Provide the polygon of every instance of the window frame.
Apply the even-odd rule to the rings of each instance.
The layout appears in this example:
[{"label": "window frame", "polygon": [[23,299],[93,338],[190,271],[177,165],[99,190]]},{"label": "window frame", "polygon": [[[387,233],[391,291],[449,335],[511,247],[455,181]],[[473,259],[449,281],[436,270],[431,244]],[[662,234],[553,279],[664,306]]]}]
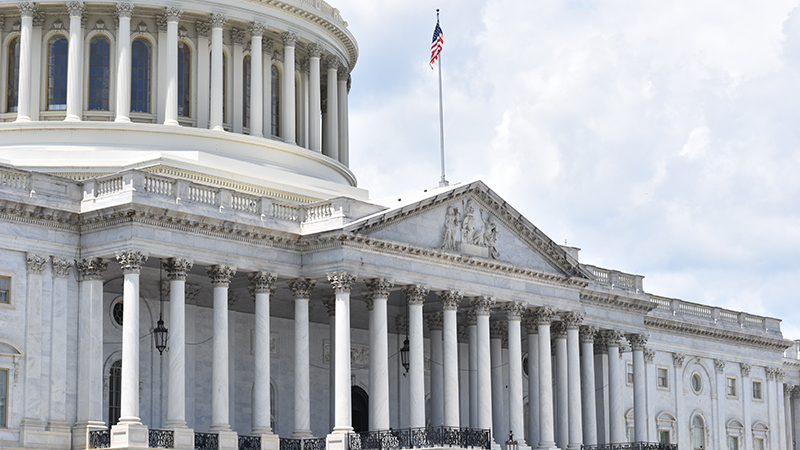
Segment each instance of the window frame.
[{"label": "window frame", "polygon": [[9,404],[10,388],[10,373],[9,369],[0,367],[0,374],[4,374],[4,380],[2,384],[0,384],[0,405],[0,429],[7,429],[8,427]]},{"label": "window frame", "polygon": [[[700,395],[704,389],[704,384],[702,375],[696,371],[691,374],[689,381],[690,388],[695,395]],[[700,386],[696,389],[694,385],[694,380],[697,379]]]},{"label": "window frame", "polygon": [[[5,104],[4,113],[17,113],[19,105],[18,88],[19,90],[19,62],[21,50],[21,35],[17,33],[9,36],[5,48],[6,52],[5,57],[6,70],[5,77],[5,93],[4,98]],[[12,46],[16,41],[15,50],[13,53],[15,59],[15,63],[11,64],[12,51],[11,50]],[[14,105],[11,107],[10,100],[14,99]]]},{"label": "window frame", "polygon": [[[669,379],[670,375],[669,368],[666,366],[656,366],[656,385],[657,389],[662,390],[669,391],[671,388]],[[665,384],[662,387],[661,383],[662,377],[658,374],[662,371],[664,371],[664,375],[663,379]]]},{"label": "window frame", "polygon": [[[46,50],[46,92],[45,107],[46,111],[62,111],[66,112],[67,106],[68,88],[67,75],[69,60],[69,37],[62,33],[56,32],[51,35],[47,38],[45,46]],[[53,65],[53,58],[63,57],[64,62],[63,67],[63,76],[54,76],[54,70],[62,65]],[[52,52],[57,40],[63,40],[65,44],[64,55],[57,54],[55,56]],[[56,99],[54,94],[63,88],[63,103],[55,103],[56,100],[61,100],[61,98]],[[64,87],[55,86],[54,80],[63,80]]]},{"label": "window frame", "polygon": [[[759,402],[764,402],[763,381],[760,379],[751,379],[751,400]],[[756,385],[758,385],[758,389],[756,390]],[[758,390],[758,396],[755,395]]]},{"label": "window frame", "polygon": [[[735,376],[727,376],[725,385],[726,395],[729,398],[738,398],[739,390],[737,384],[737,380]],[[731,390],[733,391],[731,394]]]},{"label": "window frame", "polygon": [[[0,273],[0,279],[8,279],[8,285],[7,289],[0,288],[0,305],[6,306],[11,304],[12,295],[13,279],[12,275],[3,273]],[[5,291],[6,297],[6,301],[2,301],[2,295],[1,295],[3,291]]]},{"label": "window frame", "polygon": [[[103,32],[98,32],[88,36],[87,43],[88,52],[87,58],[86,97],[85,109],[91,113],[109,113],[111,110],[112,100],[114,92],[113,88],[114,76],[112,76],[114,69],[113,60],[114,56],[114,41],[111,36]],[[100,65],[92,65],[92,59],[93,53],[92,51],[93,41],[99,38],[105,39],[108,44],[108,53],[107,88],[94,88],[98,90],[107,89],[106,109],[92,109],[92,102],[98,100],[92,98],[92,67],[104,67]]]},{"label": "window frame", "polygon": [[252,81],[252,58],[250,54],[246,54],[242,59],[242,74],[243,80],[242,91],[243,95],[242,102],[242,126],[247,129],[251,128],[251,103]]},{"label": "window frame", "polygon": [[270,84],[271,88],[270,109],[270,134],[274,137],[281,137],[281,118],[280,116],[282,99],[281,96],[281,86],[282,72],[280,67],[273,62],[270,66]]},{"label": "window frame", "polygon": [[631,386],[633,386],[634,378],[633,363],[630,361],[626,361],[626,385]]},{"label": "window frame", "polygon": [[[130,68],[131,72],[130,77],[130,91],[128,94],[130,97],[129,109],[131,114],[142,114],[153,115],[153,85],[154,59],[155,47],[152,40],[147,35],[142,35],[132,39],[130,49],[131,61]],[[134,70],[138,70],[134,66],[134,45],[139,41],[143,41],[147,43],[149,47],[148,61],[147,95],[146,94],[147,111],[134,110],[134,80],[137,79],[134,75]]]},{"label": "window frame", "polygon": [[[117,424],[121,415],[121,376],[122,360],[120,359],[113,362],[110,367],[108,373],[109,378],[108,381],[108,423],[110,427]],[[115,386],[115,381],[119,381],[118,390],[114,390]],[[114,416],[113,411],[116,411],[116,421],[112,420]],[[114,373],[118,370],[118,374]]]},{"label": "window frame", "polygon": [[[178,40],[178,91],[177,95],[178,107],[178,117],[192,118],[192,90],[193,86],[192,79],[193,49],[191,44],[185,39]],[[183,67],[184,77],[181,77],[180,68],[182,63]],[[181,50],[184,52],[184,56],[183,61],[180,57]],[[183,106],[184,114],[181,114],[181,106]],[[185,86],[183,90],[179,89],[181,85]],[[183,49],[180,48],[182,44]]]}]

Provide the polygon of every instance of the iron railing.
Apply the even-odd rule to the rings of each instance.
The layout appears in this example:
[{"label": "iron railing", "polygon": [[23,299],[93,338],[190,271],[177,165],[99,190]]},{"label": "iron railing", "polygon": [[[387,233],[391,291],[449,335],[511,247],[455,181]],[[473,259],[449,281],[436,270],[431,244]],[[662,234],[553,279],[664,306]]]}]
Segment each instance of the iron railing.
[{"label": "iron railing", "polygon": [[194,432],[194,446],[195,450],[219,450],[219,438],[218,434],[214,433],[202,433]]},{"label": "iron railing", "polygon": [[159,448],[174,449],[174,434],[173,430],[150,429],[148,432],[148,444],[149,448]]},{"label": "iron railing", "polygon": [[581,445],[582,450],[678,450],[678,444],[671,444],[647,442],[628,442],[626,443],[607,444],[589,445]]},{"label": "iron railing", "polygon": [[93,430],[89,431],[89,449],[95,449],[110,448],[110,437],[111,437],[109,428],[102,430]]},{"label": "iron railing", "polygon": [[348,445],[350,450],[385,450],[398,449],[429,448],[447,446],[465,448],[469,447],[487,449],[491,449],[490,430],[486,429],[481,429],[450,427],[428,427],[426,428],[414,428],[383,431],[378,431],[355,433],[350,433],[348,437]]},{"label": "iron railing", "polygon": [[326,438],[280,438],[280,450],[326,450]]},{"label": "iron railing", "polygon": [[261,440],[260,436],[256,436],[238,435],[238,450],[261,450]]}]

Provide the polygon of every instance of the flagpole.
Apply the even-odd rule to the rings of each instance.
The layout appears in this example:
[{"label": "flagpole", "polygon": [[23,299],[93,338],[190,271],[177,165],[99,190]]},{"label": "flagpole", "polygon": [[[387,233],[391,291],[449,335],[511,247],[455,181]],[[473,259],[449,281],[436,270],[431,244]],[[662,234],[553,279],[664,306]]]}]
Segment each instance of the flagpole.
[{"label": "flagpole", "polygon": [[[441,179],[439,183],[440,187],[448,186],[449,184],[445,176],[444,130],[443,127],[443,112],[442,89],[442,78],[441,67],[442,59],[440,53],[438,58],[439,84],[439,107],[440,129],[440,142],[441,164]],[[437,25],[439,21],[439,9],[437,9]]]}]

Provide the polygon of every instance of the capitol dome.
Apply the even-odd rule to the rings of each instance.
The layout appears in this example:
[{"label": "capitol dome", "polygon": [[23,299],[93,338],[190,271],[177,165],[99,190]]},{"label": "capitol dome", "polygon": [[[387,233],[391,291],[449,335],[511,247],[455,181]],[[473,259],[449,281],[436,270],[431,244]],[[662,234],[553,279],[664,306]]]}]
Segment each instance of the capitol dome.
[{"label": "capitol dome", "polygon": [[356,179],[348,167],[348,99],[350,72],[357,61],[358,47],[339,11],[321,0],[228,0],[220,2],[108,2],[82,1],[0,2],[0,161],[16,167],[64,176],[78,181],[134,169],[303,204],[343,195],[366,199],[366,191],[356,188]]}]

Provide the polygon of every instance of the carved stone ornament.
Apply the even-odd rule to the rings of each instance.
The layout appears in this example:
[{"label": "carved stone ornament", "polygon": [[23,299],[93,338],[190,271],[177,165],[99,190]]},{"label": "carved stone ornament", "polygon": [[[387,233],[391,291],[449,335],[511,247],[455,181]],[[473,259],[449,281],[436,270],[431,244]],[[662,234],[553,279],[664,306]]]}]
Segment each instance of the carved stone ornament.
[{"label": "carved stone ornament", "polygon": [[474,309],[476,316],[489,316],[491,313],[491,307],[495,305],[495,300],[493,297],[485,296],[481,296],[474,298],[470,302],[470,306]]},{"label": "carved stone ornament", "polygon": [[455,252],[456,250],[457,234],[460,222],[458,208],[452,206],[448,206],[445,216],[444,233],[442,244],[440,247],[442,250]]},{"label": "carved stone ornament", "polygon": [[595,338],[593,350],[595,355],[602,355],[608,353],[608,347],[605,339],[602,335],[602,333],[598,331]]},{"label": "carved stone ornament", "polygon": [[105,30],[105,23],[102,19],[98,19],[95,24],[94,29],[97,30]]},{"label": "carved stone ornament", "polygon": [[649,348],[645,348],[644,351],[644,359],[646,363],[653,363],[656,353],[657,352],[653,349]]},{"label": "carved stone ornament", "polygon": [[606,344],[609,347],[620,347],[620,341],[623,337],[623,332],[616,330],[602,330],[602,334]]},{"label": "carved stone ornament", "polygon": [[599,330],[599,328],[595,326],[581,326],[579,331],[580,343],[594,343],[596,336]]},{"label": "carved stone ornament", "polygon": [[328,313],[331,317],[335,316],[335,298],[331,297],[330,298],[326,298],[322,300],[323,304],[326,308]]},{"label": "carved stone ornament", "polygon": [[68,1],[66,4],[68,11],[70,17],[82,16],[84,12],[84,6],[83,2],[79,1]]},{"label": "carved stone ornament", "polygon": [[29,274],[41,275],[43,271],[48,260],[48,258],[44,256],[29,252],[26,257],[27,270]]},{"label": "carved stone ornament", "polygon": [[339,58],[337,56],[333,55],[329,55],[324,58],[324,64],[327,70],[338,70],[338,68],[340,64]]},{"label": "carved stone ornament", "polygon": [[553,339],[567,339],[567,329],[566,324],[562,321],[556,321],[551,324],[551,335]]},{"label": "carved stone ornament", "polygon": [[538,322],[536,318],[530,315],[528,315],[524,320],[525,325],[527,334],[531,335],[532,334],[538,334]]},{"label": "carved stone ornament", "polygon": [[102,280],[102,274],[107,270],[109,262],[105,261],[101,258],[85,258],[79,261],[76,261],[76,265],[82,280]]},{"label": "carved stone ornament", "polygon": [[393,282],[384,278],[373,278],[365,280],[365,284],[367,289],[367,296],[373,300],[378,298],[383,299],[387,299],[390,293],[393,286]]},{"label": "carved stone ornament", "polygon": [[527,308],[522,302],[508,302],[501,305],[501,309],[506,313],[507,320],[512,321],[520,321],[523,315]]},{"label": "carved stone ornament", "polygon": [[118,18],[131,18],[134,8],[134,4],[126,2],[120,2],[116,4],[116,12]]},{"label": "carved stone ornament", "polygon": [[220,13],[211,13],[209,16],[209,23],[211,28],[223,28],[227,20],[227,15]]},{"label": "carved stone ornament", "polygon": [[262,22],[254,21],[249,22],[247,27],[249,32],[250,32],[251,36],[263,36],[263,34],[266,30],[266,25]]},{"label": "carved stone ornament", "polygon": [[[673,353],[673,363],[676,368],[681,368],[683,367],[686,356],[682,353],[676,352],[677,353]],[[748,372],[749,374],[749,370],[748,368]]]},{"label": "carved stone ornament", "polygon": [[231,41],[235,44],[241,45],[244,41],[245,37],[246,34],[244,30],[237,28],[231,28],[230,33]]},{"label": "carved stone ornament", "polygon": [[551,325],[552,319],[556,314],[556,310],[551,307],[541,306],[543,307],[538,307],[531,310],[531,315],[536,321],[537,325]]},{"label": "carved stone ornament", "polygon": [[752,367],[752,365],[747,363],[740,363],[740,367],[741,371],[743,377],[749,377]]},{"label": "carved stone ornament", "polygon": [[465,316],[465,321],[468,326],[472,326],[477,325],[477,316],[474,308],[469,307],[466,311]]},{"label": "carved stone ornament", "polygon": [[310,61],[308,58],[304,58],[296,62],[296,66],[298,71],[304,74],[309,74],[310,66]]},{"label": "carved stone ornament", "polygon": [[714,360],[715,371],[718,373],[722,373],[724,370],[726,363],[724,360],[718,359],[714,359]]},{"label": "carved stone ornament", "polygon": [[769,367],[766,367],[765,370],[767,380],[774,380],[776,376],[776,373],[777,369]]},{"label": "carved stone ornament", "polygon": [[42,27],[45,21],[45,13],[42,12],[37,10],[38,11],[34,11],[32,23],[33,27]]},{"label": "carved stone ornament", "polygon": [[235,267],[224,265],[215,265],[211,266],[206,266],[206,274],[211,278],[212,286],[217,287],[228,287],[232,278],[235,275],[237,268]]},{"label": "carved stone ornament", "polygon": [[16,33],[20,32],[21,24],[19,20],[16,20],[18,21],[13,22],[11,27],[11,31],[15,33]]},{"label": "carved stone ornament", "polygon": [[200,291],[200,286],[191,284],[185,284],[185,295],[187,304],[194,304],[196,297]]},{"label": "carved stone ornament", "polygon": [[277,279],[275,275],[265,271],[258,271],[246,274],[248,279],[252,285],[254,294],[259,293],[263,293],[274,294],[276,287],[275,283]]},{"label": "carved stone ornament", "polygon": [[409,305],[422,305],[429,291],[427,287],[417,284],[410,285],[402,287],[402,291],[405,295]]},{"label": "carved stone ornament", "polygon": [[469,337],[469,330],[468,326],[461,325],[458,327],[457,334],[457,342],[462,343],[468,343]]},{"label": "carved stone ornament", "polygon": [[188,36],[188,31],[186,27],[182,25],[181,25],[178,30],[178,34],[179,38],[187,38]]},{"label": "carved stone ornament", "polygon": [[322,52],[322,48],[319,44],[315,43],[311,43],[306,47],[307,53],[308,51],[309,58],[319,58]]},{"label": "carved stone ornament", "polygon": [[441,291],[437,293],[437,298],[441,301],[442,309],[446,311],[457,311],[459,305],[460,305],[463,295],[459,291],[450,290],[446,291]]},{"label": "carved stone ornament", "polygon": [[374,301],[372,297],[370,296],[368,291],[363,291],[361,294],[363,301],[364,301],[368,311],[372,311],[374,306]]},{"label": "carved stone ornament", "polygon": [[185,281],[187,273],[193,266],[193,261],[183,258],[170,258],[166,259],[162,259],[161,262],[162,266],[167,272],[169,280],[174,280]]},{"label": "carved stone ornament", "polygon": [[508,329],[507,322],[498,321],[490,323],[490,339],[502,339],[506,338],[508,333]]},{"label": "carved stone ornament", "polygon": [[316,285],[316,280],[312,279],[300,278],[296,278],[288,280],[287,285],[293,292],[295,300],[299,300],[303,299],[308,300],[310,297],[310,293]]},{"label": "carved stone ornament", "polygon": [[131,249],[119,251],[115,254],[117,260],[121,267],[123,274],[138,274],[141,270],[141,266],[148,260],[148,254],[143,252],[138,251]]},{"label": "carved stone ornament", "polygon": [[210,30],[210,23],[205,21],[196,21],[195,24],[195,29],[198,36],[204,37],[208,37]]},{"label": "carved stone ornament", "polygon": [[176,7],[166,7],[164,11],[164,16],[167,22],[179,22],[182,14],[183,14],[183,9]]},{"label": "carved stone ornament", "polygon": [[630,334],[626,336],[626,338],[631,346],[632,350],[643,350],[648,340],[649,336],[645,334],[641,334],[633,333],[635,334]]},{"label": "carved stone ornament", "polygon": [[327,274],[327,277],[331,285],[334,290],[335,294],[350,294],[353,285],[356,281],[356,275],[343,271]]},{"label": "carved stone ornament", "polygon": [[565,325],[568,330],[573,329],[579,329],[580,326],[584,319],[585,315],[586,314],[578,312],[572,311],[558,313]]},{"label": "carved stone ornament", "polygon": [[34,3],[32,2],[23,1],[16,3],[20,13],[21,18],[33,18],[34,14],[36,10]]},{"label": "carved stone ornament", "polygon": [[337,78],[340,82],[344,81],[348,81],[347,80],[350,74],[349,72],[349,68],[342,64],[340,64],[337,70]]},{"label": "carved stone ornament", "polygon": [[262,52],[267,53],[271,53],[274,45],[274,41],[271,39],[267,38],[262,40]]},{"label": "carved stone ornament", "polygon": [[55,256],[51,256],[53,268],[53,276],[57,278],[68,278],[71,272],[74,262],[66,259],[57,257]]},{"label": "carved stone ornament", "polygon": [[784,383],[783,386],[784,395],[790,397],[791,397],[794,391],[796,386],[789,384]]},{"label": "carved stone ornament", "polygon": [[229,309],[233,307],[238,301],[241,295],[237,292],[228,290],[228,307]]},{"label": "carved stone ornament", "polygon": [[161,14],[155,17],[156,24],[158,32],[166,32],[168,28],[167,19],[165,15]]},{"label": "carved stone ornament", "polygon": [[56,31],[60,31],[63,30],[63,23],[60,18],[57,18],[53,21],[51,29]]},{"label": "carved stone ornament", "polygon": [[280,36],[282,40],[285,47],[294,47],[296,43],[298,38],[296,34],[292,32],[285,32],[280,35]]},{"label": "carved stone ornament", "polygon": [[0,14],[0,31],[2,31],[4,27],[5,23],[5,16],[2,14]]},{"label": "carved stone ornament", "polygon": [[148,29],[148,28],[147,24],[143,21],[141,21],[137,26],[135,31],[140,34],[142,34],[147,33]]},{"label": "carved stone ornament", "polygon": [[426,316],[426,321],[430,330],[436,330],[441,331],[443,328],[443,314],[440,312],[436,312]]},{"label": "carved stone ornament", "polygon": [[785,374],[786,373],[784,369],[779,368],[777,369],[776,370],[776,380],[779,381],[783,381]]}]

